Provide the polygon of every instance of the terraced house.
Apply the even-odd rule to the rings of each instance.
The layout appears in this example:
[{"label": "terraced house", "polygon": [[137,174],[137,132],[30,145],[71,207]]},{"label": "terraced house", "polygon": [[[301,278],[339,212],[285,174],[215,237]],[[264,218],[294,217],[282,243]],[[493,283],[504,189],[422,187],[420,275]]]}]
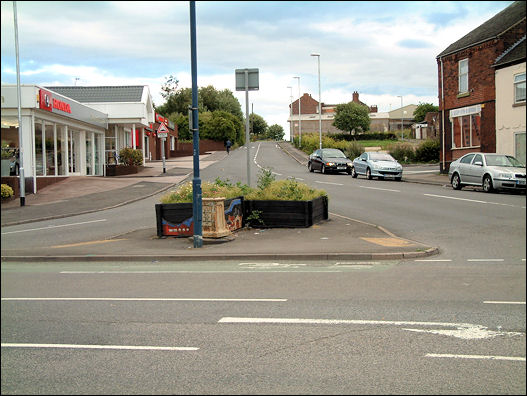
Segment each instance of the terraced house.
[{"label": "terraced house", "polygon": [[441,172],[447,172],[451,162],[470,151],[497,152],[513,155],[525,162],[525,110],[525,45],[526,23],[526,2],[517,1],[466,35],[450,45],[436,57],[438,68],[438,83],[440,118],[440,166]]}]

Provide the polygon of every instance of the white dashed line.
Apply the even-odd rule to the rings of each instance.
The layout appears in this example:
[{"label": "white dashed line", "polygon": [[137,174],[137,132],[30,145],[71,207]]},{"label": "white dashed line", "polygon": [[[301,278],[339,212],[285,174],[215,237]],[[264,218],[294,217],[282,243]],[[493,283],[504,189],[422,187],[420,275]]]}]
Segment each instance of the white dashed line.
[{"label": "white dashed line", "polygon": [[196,347],[171,347],[163,346],[165,347],[155,346],[138,346],[116,345],[88,345],[66,344],[45,344],[23,343],[1,343],[2,348],[6,347],[13,348],[50,348],[73,349],[103,349],[126,350],[150,350],[173,351],[195,351],[200,349]]},{"label": "white dashed line", "polygon": [[470,359],[474,359],[497,360],[520,361],[526,361],[526,357],[518,357],[502,356],[470,355],[448,354],[426,354],[425,357],[446,358],[451,358]]},{"label": "white dashed line", "polygon": [[515,301],[483,301],[484,304],[503,304],[520,305],[525,305],[526,303],[527,302]]},{"label": "white dashed line", "polygon": [[382,188],[370,187],[364,186],[360,186],[358,187],[363,188],[377,190],[385,191],[396,192],[400,192],[400,190],[386,189]]}]

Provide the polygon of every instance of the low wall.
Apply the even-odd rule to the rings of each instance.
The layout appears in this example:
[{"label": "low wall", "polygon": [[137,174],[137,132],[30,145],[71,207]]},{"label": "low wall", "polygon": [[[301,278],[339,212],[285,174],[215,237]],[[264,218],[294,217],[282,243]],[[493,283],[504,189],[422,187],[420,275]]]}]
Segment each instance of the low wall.
[{"label": "low wall", "polygon": [[[6,176],[1,178],[1,184],[7,184],[13,189],[14,193],[14,197],[20,197],[19,180],[19,176]],[[42,176],[36,178],[37,184],[37,192],[41,189],[49,185],[59,182],[68,178],[69,177],[64,176],[60,177],[40,177]],[[25,178],[25,191],[26,195],[33,193],[33,177]]]},{"label": "low wall", "polygon": [[[200,155],[204,154],[211,151],[222,151],[227,150],[222,142],[205,139],[199,141],[199,147]],[[178,142],[175,150],[170,150],[170,157],[193,156],[193,142]]]}]

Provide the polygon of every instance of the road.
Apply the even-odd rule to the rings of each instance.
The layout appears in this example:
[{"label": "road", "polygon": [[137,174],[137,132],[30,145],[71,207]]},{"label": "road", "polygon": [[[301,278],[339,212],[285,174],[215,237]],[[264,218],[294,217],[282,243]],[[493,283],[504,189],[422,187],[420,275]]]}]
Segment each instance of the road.
[{"label": "road", "polygon": [[[292,177],[329,192],[331,213],[377,224],[402,237],[441,247],[441,254],[425,260],[374,262],[265,262],[155,263],[2,263],[2,393],[105,394],[163,394],[168,393],[213,394],[318,394],[322,393],[371,394],[393,393],[406,394],[525,394],[525,194],[485,194],[472,190],[453,191],[447,187],[309,173],[270,142],[254,145],[252,182],[256,183],[259,167],[271,167],[277,178]],[[115,235],[135,227],[156,227],[152,209],[157,196],[119,208],[60,220],[52,236],[43,230],[51,221],[3,228],[2,232],[26,231],[2,235],[2,243],[20,243],[30,253],[57,241],[71,243]],[[219,177],[245,182],[246,152],[239,148],[224,160],[201,171],[203,181]]]}]

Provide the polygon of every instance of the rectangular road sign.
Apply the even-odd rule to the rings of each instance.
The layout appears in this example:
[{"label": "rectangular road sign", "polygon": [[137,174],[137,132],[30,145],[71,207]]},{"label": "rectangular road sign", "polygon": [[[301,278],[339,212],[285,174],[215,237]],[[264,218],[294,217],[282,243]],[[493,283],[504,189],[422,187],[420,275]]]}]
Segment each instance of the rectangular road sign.
[{"label": "rectangular road sign", "polygon": [[248,70],[248,90],[250,91],[255,90],[259,90],[259,68],[252,68],[250,69],[235,69],[236,87],[236,91],[245,91],[245,71]]}]

